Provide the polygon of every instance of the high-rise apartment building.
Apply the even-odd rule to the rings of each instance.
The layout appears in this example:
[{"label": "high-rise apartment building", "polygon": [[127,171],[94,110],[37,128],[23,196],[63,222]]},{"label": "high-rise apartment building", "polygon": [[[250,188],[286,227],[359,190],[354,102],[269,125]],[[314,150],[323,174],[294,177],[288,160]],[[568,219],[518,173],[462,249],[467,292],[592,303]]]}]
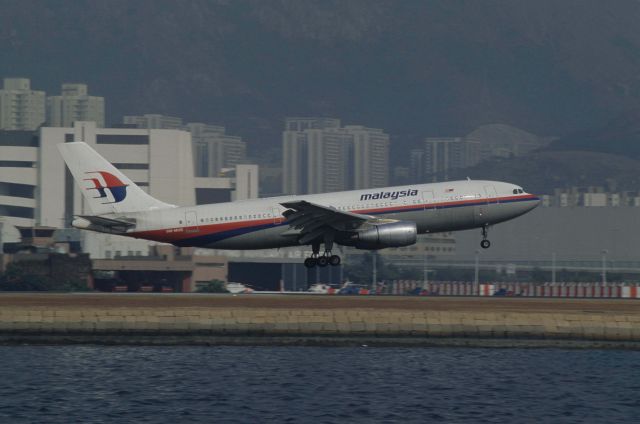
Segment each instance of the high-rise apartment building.
[{"label": "high-rise apartment building", "polygon": [[246,160],[246,143],[239,137],[226,134],[223,126],[200,123],[190,123],[184,124],[182,118],[156,114],[147,114],[140,116],[125,116],[122,122],[126,125],[149,129],[180,129],[191,133],[194,168],[196,177],[219,177],[222,169],[232,168]]},{"label": "high-rise apartment building", "polygon": [[346,190],[349,185],[351,175],[349,167],[350,145],[352,138],[348,132],[341,128],[329,128],[324,130],[316,129],[311,129],[304,131],[306,138],[306,155],[303,159],[306,163],[302,171],[306,171],[306,193],[319,193]]},{"label": "high-rise apartment building", "polygon": [[425,152],[423,148],[418,149],[412,149],[410,152],[410,158],[409,177],[412,182],[419,183],[425,181],[425,173],[424,169],[425,165],[424,162],[424,158]]},{"label": "high-rise apartment building", "polygon": [[341,127],[340,120],[331,118],[286,118],[283,136],[283,193],[288,194],[299,194],[316,193],[384,186],[388,184],[388,152],[389,136],[381,130],[354,125]]},{"label": "high-rise apartment building", "polygon": [[[287,118],[285,121],[285,129],[283,133],[283,170],[282,174],[283,184],[282,189],[284,194],[303,194],[311,192],[309,188],[309,176],[310,172],[308,168],[309,157],[308,146],[309,131],[314,130],[326,131],[339,129],[341,120],[329,118]],[[315,185],[312,181],[311,185]]]},{"label": "high-rise apartment building", "polygon": [[132,126],[136,128],[151,129],[183,129],[183,122],[182,118],[158,114],[146,114],[144,115],[138,115],[124,116],[123,123],[128,126]]},{"label": "high-rise apartment building", "polygon": [[481,160],[480,145],[478,141],[472,139],[457,137],[441,137],[437,138],[426,138],[423,144],[422,154],[418,148],[411,151],[411,175],[419,178],[418,182],[445,180],[449,179],[449,172],[454,169],[464,168],[476,165]]},{"label": "high-rise apartment building", "polygon": [[45,91],[32,90],[30,86],[30,80],[26,78],[4,78],[3,89],[0,89],[0,130],[35,130],[45,122]]},{"label": "high-rise apartment building", "polygon": [[96,126],[100,128],[105,126],[105,104],[104,97],[92,96],[88,95],[88,89],[86,84],[76,83],[62,83],[61,95],[57,96],[49,96],[47,99],[47,121],[49,126],[54,127],[71,127],[75,121],[91,121],[96,122]]},{"label": "high-rise apartment building", "polygon": [[211,125],[200,123],[189,123],[184,128],[192,134],[195,155],[194,159],[196,175],[199,177],[218,177],[222,169],[232,167],[241,163],[246,159],[246,143],[242,141],[241,137],[226,135],[224,127]]},{"label": "high-rise apartment building", "polygon": [[345,126],[345,130],[353,136],[353,152],[352,156],[353,162],[353,189],[363,189],[375,187],[383,187],[389,185],[389,135],[384,133],[382,129],[374,129],[361,126]]}]

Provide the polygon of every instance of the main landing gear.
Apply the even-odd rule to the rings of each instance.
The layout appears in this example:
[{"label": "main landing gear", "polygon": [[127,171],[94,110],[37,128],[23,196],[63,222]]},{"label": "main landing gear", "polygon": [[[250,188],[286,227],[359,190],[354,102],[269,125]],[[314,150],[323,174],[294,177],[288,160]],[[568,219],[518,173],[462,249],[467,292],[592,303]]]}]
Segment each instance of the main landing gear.
[{"label": "main landing gear", "polygon": [[337,255],[332,255],[331,252],[326,252],[321,256],[313,256],[305,259],[304,263],[305,267],[310,268],[317,266],[321,267],[325,267],[328,265],[334,266],[338,266],[341,262],[341,258]]},{"label": "main landing gear", "polygon": [[482,233],[483,239],[480,244],[483,249],[487,249],[489,248],[491,244],[489,240],[487,238],[488,229],[488,225],[485,224],[482,228]]},{"label": "main landing gear", "polygon": [[320,243],[314,243],[312,246],[312,250],[313,252],[310,258],[305,259],[304,263],[305,267],[310,268],[317,266],[321,267],[325,267],[328,265],[334,266],[338,266],[341,262],[341,258],[337,255],[332,255],[331,250],[333,243],[332,241],[325,241],[325,253],[321,256],[319,255]]}]

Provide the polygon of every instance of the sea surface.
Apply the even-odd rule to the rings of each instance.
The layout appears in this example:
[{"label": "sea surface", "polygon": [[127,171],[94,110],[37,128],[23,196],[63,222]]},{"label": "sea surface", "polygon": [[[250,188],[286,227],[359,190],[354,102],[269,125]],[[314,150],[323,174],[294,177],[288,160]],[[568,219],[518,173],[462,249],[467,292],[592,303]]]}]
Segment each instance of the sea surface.
[{"label": "sea surface", "polygon": [[0,423],[194,423],[422,423],[435,422],[466,423],[640,423],[640,352],[607,350],[442,348],[210,347],[9,346],[0,346]]}]

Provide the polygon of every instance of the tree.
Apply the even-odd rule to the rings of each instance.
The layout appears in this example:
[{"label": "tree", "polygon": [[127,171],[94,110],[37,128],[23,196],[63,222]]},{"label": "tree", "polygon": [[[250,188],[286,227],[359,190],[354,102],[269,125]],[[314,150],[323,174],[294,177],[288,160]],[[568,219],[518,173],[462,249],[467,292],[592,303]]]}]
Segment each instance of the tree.
[{"label": "tree", "polygon": [[0,278],[0,291],[85,291],[89,290],[86,281],[76,278],[53,278],[47,275],[34,273],[33,269],[29,262],[13,262],[8,265],[6,271]]},{"label": "tree", "polygon": [[225,282],[217,279],[212,280],[212,281],[205,285],[198,287],[197,292],[202,293],[228,293]]}]

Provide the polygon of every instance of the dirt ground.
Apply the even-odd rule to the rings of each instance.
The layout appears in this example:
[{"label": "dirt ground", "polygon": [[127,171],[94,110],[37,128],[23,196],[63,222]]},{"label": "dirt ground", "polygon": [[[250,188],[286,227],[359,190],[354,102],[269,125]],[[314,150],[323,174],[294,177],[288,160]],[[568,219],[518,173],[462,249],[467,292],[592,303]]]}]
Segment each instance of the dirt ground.
[{"label": "dirt ground", "polygon": [[195,307],[226,308],[230,307],[245,308],[332,309],[371,309],[459,311],[509,312],[555,312],[620,313],[640,315],[640,299],[578,299],[554,298],[451,297],[359,296],[298,295],[260,294],[237,295],[185,294],[161,294],[123,293],[119,294],[103,293],[96,294],[12,293],[1,293],[0,298],[0,308],[9,306],[71,308],[91,307],[104,308],[131,307],[158,308],[184,308]]}]

